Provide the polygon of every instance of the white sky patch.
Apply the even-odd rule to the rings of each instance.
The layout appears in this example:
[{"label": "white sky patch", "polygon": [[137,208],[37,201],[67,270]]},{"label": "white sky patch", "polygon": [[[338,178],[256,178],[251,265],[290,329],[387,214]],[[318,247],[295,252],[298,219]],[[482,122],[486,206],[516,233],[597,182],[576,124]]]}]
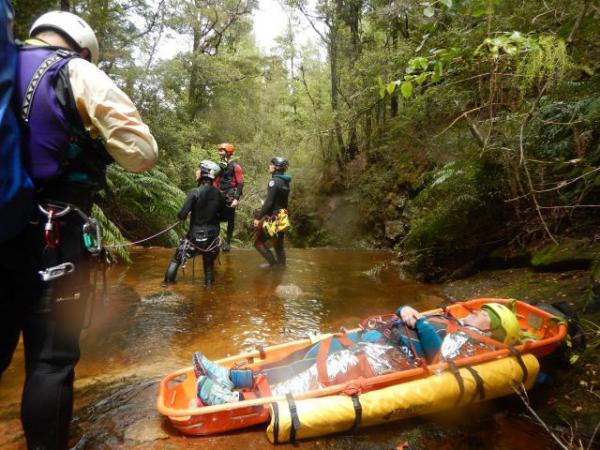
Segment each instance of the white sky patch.
[{"label": "white sky patch", "polygon": [[253,13],[253,32],[258,46],[262,53],[268,53],[275,44],[275,38],[283,34],[285,30],[288,20],[288,16],[281,5],[277,0],[260,0],[258,9]]},{"label": "white sky patch", "polygon": [[[253,12],[253,32],[257,46],[260,52],[265,55],[276,53],[276,38],[284,34],[288,21],[288,13],[279,0],[259,0],[259,7]],[[154,57],[154,61],[171,59],[179,53],[191,51],[191,36],[180,34],[172,30],[165,29],[161,37]],[[299,20],[294,21],[295,38],[298,49],[311,43],[319,47],[321,56],[324,60],[325,54],[325,49],[319,37],[307,20],[300,12],[295,11],[295,15]],[[131,20],[142,29],[144,27],[141,19],[134,16]],[[139,49],[133,53],[135,58],[142,60],[148,56],[141,57]],[[324,28],[321,24],[317,24],[320,29]],[[312,7],[315,1],[309,1]]]},{"label": "white sky patch", "polygon": [[[253,30],[258,48],[264,54],[269,54],[273,53],[273,48],[276,46],[275,39],[283,34],[287,28],[288,20],[288,14],[279,0],[259,0],[259,8],[253,12]],[[320,39],[306,19],[301,13],[296,12],[296,16],[300,19],[299,24],[295,26],[295,37],[299,46],[304,46],[311,42],[321,46]],[[314,2],[308,2],[313,4]]]}]

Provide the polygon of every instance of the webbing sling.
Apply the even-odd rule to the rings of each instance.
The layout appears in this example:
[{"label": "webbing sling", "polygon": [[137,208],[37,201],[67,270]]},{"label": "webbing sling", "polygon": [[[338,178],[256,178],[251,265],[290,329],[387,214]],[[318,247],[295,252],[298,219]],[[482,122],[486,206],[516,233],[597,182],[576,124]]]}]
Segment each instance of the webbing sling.
[{"label": "webbing sling", "polygon": [[355,419],[349,431],[352,432],[356,430],[359,427],[362,420],[362,406],[358,394],[353,394],[351,396],[355,413]]},{"label": "webbing sling", "polygon": [[322,341],[319,345],[319,349],[317,353],[317,372],[319,381],[323,386],[331,385],[331,381],[329,379],[327,368],[327,359],[333,338],[337,339],[343,347],[347,348],[353,345],[355,343],[344,333],[337,333]]},{"label": "webbing sling", "polygon": [[279,434],[279,410],[277,402],[273,402],[272,404],[274,420],[273,432],[274,436],[274,443],[276,446],[279,442],[278,436]]},{"label": "webbing sling", "polygon": [[464,383],[464,381],[457,366],[456,365],[453,361],[447,361],[448,366],[449,370],[454,376],[459,386],[460,393],[459,396],[455,402],[454,406],[457,406],[463,398],[465,390]]},{"label": "webbing sling", "polygon": [[296,443],[296,433],[301,425],[298,415],[297,411],[297,407],[294,399],[291,393],[286,394],[286,398],[288,402],[290,414],[291,421],[290,434],[289,438],[292,443]]},{"label": "webbing sling", "polygon": [[463,367],[470,372],[474,379],[476,383],[476,389],[473,395],[471,402],[474,402],[477,396],[479,395],[479,400],[485,400],[485,389],[483,380],[479,374],[475,369],[470,366]]},{"label": "webbing sling", "polygon": [[528,377],[528,370],[525,364],[522,359],[520,352],[514,347],[509,345],[507,347],[509,350],[515,357],[522,370],[523,374],[522,383],[525,384]]}]

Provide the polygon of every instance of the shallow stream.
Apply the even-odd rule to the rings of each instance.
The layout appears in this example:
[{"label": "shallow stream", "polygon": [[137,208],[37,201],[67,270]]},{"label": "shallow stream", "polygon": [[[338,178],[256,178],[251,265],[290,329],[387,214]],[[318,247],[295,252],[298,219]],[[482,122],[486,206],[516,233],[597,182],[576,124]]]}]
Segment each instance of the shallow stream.
[{"label": "shallow stream", "polygon": [[[160,283],[173,250],[154,248],[134,250],[132,265],[116,265],[109,269],[107,297],[103,302],[100,296],[100,285],[91,327],[85,331],[81,341],[82,355],[76,374],[76,401],[72,431],[72,444],[75,448],[172,449],[194,448],[213,449],[271,449],[263,427],[213,437],[187,437],[179,434],[159,415],[154,406],[158,382],[165,374],[191,364],[192,352],[200,350],[213,359],[255,348],[289,341],[315,333],[355,327],[365,316],[391,312],[401,304],[410,304],[419,309],[429,309],[445,302],[438,287],[401,280],[394,253],[332,249],[288,250],[288,267],[276,270],[269,269],[255,251],[234,249],[231,253],[221,255],[216,285],[209,289],[202,287],[201,261],[189,262],[184,273],[180,271],[177,284],[167,289],[161,288]],[[519,417],[520,406],[516,400],[499,400],[426,417],[360,430],[356,433],[332,436],[301,443],[299,447],[307,449],[396,449],[407,443],[413,447],[442,448],[544,449],[553,447],[533,425]],[[21,343],[12,364],[0,383],[0,448],[25,448],[19,420],[19,398],[24,377]]]}]

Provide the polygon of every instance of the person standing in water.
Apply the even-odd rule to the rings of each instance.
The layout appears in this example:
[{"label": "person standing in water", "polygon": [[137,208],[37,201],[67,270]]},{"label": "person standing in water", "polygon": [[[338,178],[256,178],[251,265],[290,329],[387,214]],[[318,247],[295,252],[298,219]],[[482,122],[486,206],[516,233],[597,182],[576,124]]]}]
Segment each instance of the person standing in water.
[{"label": "person standing in water", "polygon": [[[289,164],[287,160],[280,156],[276,156],[271,159],[269,166],[269,171],[272,175],[268,184],[267,197],[260,211],[255,214],[253,224],[257,230],[255,242],[255,247],[262,256],[266,259],[270,266],[286,264],[286,256],[284,246],[284,242],[285,230],[276,229],[271,228],[270,232],[263,226],[266,220],[279,222],[280,215],[284,215],[287,222],[288,197],[289,199],[291,176],[284,174],[288,168]],[[275,258],[270,250],[266,245],[266,242],[271,239],[274,239],[274,245],[276,257]]]},{"label": "person standing in water", "polygon": [[220,166],[213,161],[202,160],[195,175],[199,186],[189,192],[183,205],[177,216],[179,220],[184,220],[191,212],[190,225],[187,235],[182,239],[168,267],[164,277],[163,286],[176,281],[176,277],[179,266],[183,264],[189,259],[201,253],[203,258],[204,280],[205,287],[213,284],[215,279],[214,272],[214,262],[219,252],[219,234],[220,228],[219,223],[221,215],[225,207],[225,198],[221,191],[213,186],[213,182],[220,172]]},{"label": "person standing in water", "polygon": [[214,181],[213,185],[221,190],[226,199],[226,205],[221,217],[221,221],[227,222],[227,229],[225,242],[223,246],[223,252],[229,252],[235,224],[235,213],[241,197],[244,183],[242,169],[238,162],[231,159],[235,151],[235,146],[230,143],[223,143],[219,145],[218,149],[222,164],[222,172]]}]

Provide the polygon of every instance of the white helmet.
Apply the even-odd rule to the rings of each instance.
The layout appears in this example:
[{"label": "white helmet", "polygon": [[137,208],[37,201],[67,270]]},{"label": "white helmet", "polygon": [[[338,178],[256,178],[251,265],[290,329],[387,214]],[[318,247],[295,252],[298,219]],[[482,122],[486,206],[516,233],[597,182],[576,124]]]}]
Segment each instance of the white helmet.
[{"label": "white helmet", "polygon": [[218,176],[221,171],[220,166],[216,163],[212,161],[208,160],[204,160],[200,162],[199,166],[201,174],[200,175],[201,178],[208,178],[214,180]]},{"label": "white helmet", "polygon": [[96,35],[88,23],[76,15],[65,11],[51,11],[40,16],[33,24],[29,33],[30,37],[44,29],[49,29],[66,35],[78,45],[82,49],[87,48],[90,52],[92,63],[96,64],[99,56],[99,47]]}]

